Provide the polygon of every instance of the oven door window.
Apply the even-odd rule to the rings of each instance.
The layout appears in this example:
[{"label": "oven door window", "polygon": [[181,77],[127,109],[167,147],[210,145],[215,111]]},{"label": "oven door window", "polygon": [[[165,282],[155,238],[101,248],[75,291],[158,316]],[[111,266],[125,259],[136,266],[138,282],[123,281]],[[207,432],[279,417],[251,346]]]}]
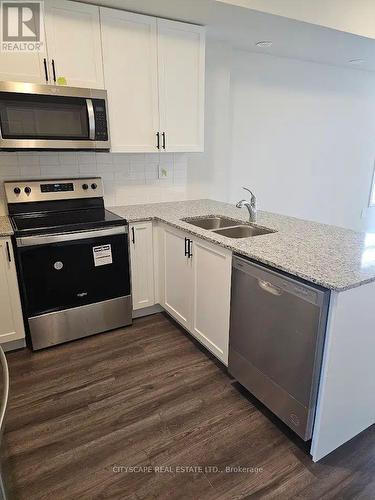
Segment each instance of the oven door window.
[{"label": "oven door window", "polygon": [[72,140],[89,140],[89,125],[86,100],[82,98],[6,93],[0,93],[0,118],[1,134],[3,139],[12,139],[57,140],[61,139]]},{"label": "oven door window", "polygon": [[23,284],[24,300],[29,317],[41,314],[106,300],[130,294],[130,280],[129,275],[127,235],[118,235],[38,246],[20,248],[20,262]]}]

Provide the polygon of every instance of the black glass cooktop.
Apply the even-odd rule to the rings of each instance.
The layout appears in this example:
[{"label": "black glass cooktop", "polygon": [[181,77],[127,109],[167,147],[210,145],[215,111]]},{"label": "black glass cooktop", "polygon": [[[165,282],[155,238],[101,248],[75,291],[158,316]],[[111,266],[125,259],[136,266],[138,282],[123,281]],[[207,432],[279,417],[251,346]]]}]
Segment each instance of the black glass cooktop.
[{"label": "black glass cooktop", "polygon": [[35,234],[58,233],[94,229],[102,227],[122,225],[126,225],[126,220],[119,216],[103,208],[75,210],[70,210],[58,212],[39,213],[15,215],[11,218],[16,236],[19,235],[25,236]]}]

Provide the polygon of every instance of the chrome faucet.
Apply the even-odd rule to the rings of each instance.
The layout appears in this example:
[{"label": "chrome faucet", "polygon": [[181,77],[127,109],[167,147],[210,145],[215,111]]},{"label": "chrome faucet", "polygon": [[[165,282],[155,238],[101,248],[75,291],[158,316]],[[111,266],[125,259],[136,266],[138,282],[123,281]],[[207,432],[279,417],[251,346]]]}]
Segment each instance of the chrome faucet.
[{"label": "chrome faucet", "polygon": [[252,222],[256,222],[257,211],[256,204],[256,198],[252,191],[249,189],[245,187],[243,187],[243,189],[249,192],[251,197],[250,198],[250,202],[244,199],[239,201],[236,205],[237,208],[243,208],[244,206],[248,209],[249,215],[249,221]]}]

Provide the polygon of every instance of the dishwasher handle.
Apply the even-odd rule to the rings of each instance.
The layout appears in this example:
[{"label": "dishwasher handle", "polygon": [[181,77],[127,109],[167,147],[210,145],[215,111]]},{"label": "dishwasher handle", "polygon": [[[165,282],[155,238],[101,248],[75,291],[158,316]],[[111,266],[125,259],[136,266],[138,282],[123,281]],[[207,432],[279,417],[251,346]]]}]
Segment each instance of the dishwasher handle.
[{"label": "dishwasher handle", "polygon": [[256,280],[258,286],[264,291],[276,296],[280,296],[286,294],[291,294],[296,296],[303,300],[315,305],[321,306],[325,300],[325,297],[329,291],[315,285],[301,282],[298,278],[294,278],[285,275],[275,270],[254,262],[245,259],[236,255],[232,261],[233,270],[247,275]]},{"label": "dishwasher handle", "polygon": [[261,289],[266,292],[275,296],[281,296],[283,292],[279,288],[264,280],[260,279],[258,279],[258,284]]}]

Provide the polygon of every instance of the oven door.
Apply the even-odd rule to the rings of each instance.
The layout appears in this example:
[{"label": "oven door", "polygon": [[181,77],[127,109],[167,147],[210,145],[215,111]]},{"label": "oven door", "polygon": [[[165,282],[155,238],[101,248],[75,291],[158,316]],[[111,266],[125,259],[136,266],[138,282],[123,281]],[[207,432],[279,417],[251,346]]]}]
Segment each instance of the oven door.
[{"label": "oven door", "polygon": [[101,230],[76,233],[26,237],[17,239],[17,246],[25,312],[28,318],[52,312],[99,302],[130,295],[130,284],[127,227],[121,226]]},{"label": "oven door", "polygon": [[[0,149],[109,149],[106,116],[105,91],[97,91],[69,88],[62,89],[49,86],[43,86],[20,84],[13,90],[7,89],[11,84],[7,83],[4,91],[0,82]],[[96,99],[90,97],[102,96]]]}]

